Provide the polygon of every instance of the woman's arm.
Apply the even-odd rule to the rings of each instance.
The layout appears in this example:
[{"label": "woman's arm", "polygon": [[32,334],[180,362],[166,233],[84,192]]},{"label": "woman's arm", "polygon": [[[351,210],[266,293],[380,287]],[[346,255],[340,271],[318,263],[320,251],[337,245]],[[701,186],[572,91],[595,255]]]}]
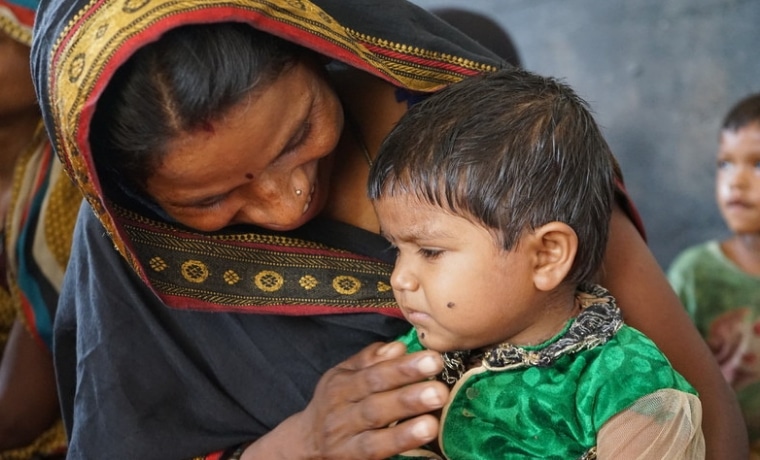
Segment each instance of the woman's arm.
[{"label": "woman's arm", "polygon": [[604,262],[601,282],[616,298],[627,323],[649,336],[665,354],[674,366],[698,391],[703,408],[703,428],[708,459],[739,459],[748,457],[748,446],[747,433],[735,395],[725,381],[711,352],[693,324],[668,282],[662,270],[634,225],[622,210],[616,207],[611,221],[610,236]]},{"label": "woman's arm", "polygon": [[0,451],[27,446],[53,424],[59,416],[59,409],[52,358],[49,352],[36,342],[20,320],[15,320],[0,365],[0,430]]},{"label": "woman's arm", "polygon": [[[447,399],[449,392],[443,383],[426,379],[439,373],[442,368],[440,354],[428,351],[405,355],[405,348],[399,341],[384,345],[379,343],[371,345],[326,373],[318,384],[313,398],[305,410],[288,418],[274,430],[246,449],[241,459],[313,459],[364,460],[383,459],[420,446],[434,439],[438,433],[438,419],[427,413],[441,408]],[[392,428],[388,426],[396,420],[405,420]]]}]

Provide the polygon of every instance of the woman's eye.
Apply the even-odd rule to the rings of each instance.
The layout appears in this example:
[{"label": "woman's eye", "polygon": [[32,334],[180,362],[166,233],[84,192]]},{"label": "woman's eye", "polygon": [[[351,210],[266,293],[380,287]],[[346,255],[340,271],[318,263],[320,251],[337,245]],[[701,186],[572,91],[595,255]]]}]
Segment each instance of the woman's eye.
[{"label": "woman's eye", "polygon": [[311,123],[307,121],[301,127],[296,134],[291,139],[283,150],[283,153],[288,153],[294,150],[304,143],[309,136],[311,132]]},{"label": "woman's eye", "polygon": [[219,208],[223,202],[225,198],[224,196],[215,197],[211,198],[195,203],[193,207],[200,210],[209,210]]}]

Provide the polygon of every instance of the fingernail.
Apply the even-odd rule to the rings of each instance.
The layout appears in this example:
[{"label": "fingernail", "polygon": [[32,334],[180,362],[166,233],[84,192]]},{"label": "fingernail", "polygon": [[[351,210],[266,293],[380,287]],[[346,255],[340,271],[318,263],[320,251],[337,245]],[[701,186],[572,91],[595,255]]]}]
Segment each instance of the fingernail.
[{"label": "fingernail", "polygon": [[393,346],[392,342],[384,345],[377,349],[377,355],[380,356],[384,356],[389,353],[388,352]]},{"label": "fingernail", "polygon": [[402,342],[395,341],[391,341],[378,348],[377,353],[378,356],[385,357],[399,356],[405,353],[405,347]]},{"label": "fingernail", "polygon": [[420,393],[420,401],[429,406],[439,406],[442,402],[439,393],[433,388],[427,388]]},{"label": "fingernail", "polygon": [[427,374],[432,374],[438,372],[438,365],[435,359],[430,356],[426,356],[419,360],[417,364],[418,369],[423,372]]},{"label": "fingernail", "polygon": [[412,434],[418,439],[428,439],[432,438],[435,434],[431,429],[428,423],[424,421],[420,421],[415,424],[412,428]]}]

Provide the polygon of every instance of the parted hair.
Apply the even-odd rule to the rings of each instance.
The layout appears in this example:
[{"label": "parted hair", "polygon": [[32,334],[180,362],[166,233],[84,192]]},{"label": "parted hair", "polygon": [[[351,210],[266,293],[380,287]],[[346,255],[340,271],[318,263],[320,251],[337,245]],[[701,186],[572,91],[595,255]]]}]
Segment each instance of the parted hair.
[{"label": "parted hair", "polygon": [[140,49],[115,73],[99,100],[91,127],[90,139],[98,174],[122,183],[133,189],[140,190],[164,154],[170,142],[189,132],[208,126],[256,90],[264,88],[307,53],[303,48],[241,23],[221,23],[184,26],[167,31],[159,40]]},{"label": "parted hair", "polygon": [[473,77],[452,85],[413,107],[405,114],[383,143],[371,170],[368,188],[369,199],[409,194],[422,202],[438,206],[486,227],[506,251],[514,248],[522,235],[550,222],[559,221],[567,224],[576,232],[579,242],[576,258],[566,280],[575,283],[591,281],[599,268],[605,251],[614,193],[616,162],[587,104],[567,85],[557,80],[515,68]]}]

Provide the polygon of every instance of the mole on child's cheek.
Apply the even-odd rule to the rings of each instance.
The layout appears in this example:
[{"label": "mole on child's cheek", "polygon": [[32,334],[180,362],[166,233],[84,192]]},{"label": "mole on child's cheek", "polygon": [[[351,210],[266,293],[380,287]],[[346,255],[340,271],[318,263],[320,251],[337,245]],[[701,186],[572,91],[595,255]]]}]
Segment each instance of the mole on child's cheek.
[{"label": "mole on child's cheek", "polygon": [[253,175],[252,173],[246,173],[245,176],[248,180],[252,180],[254,176]]},{"label": "mole on child's cheek", "polygon": [[446,307],[450,309],[455,307],[455,303],[453,302],[448,302],[446,305]]}]

